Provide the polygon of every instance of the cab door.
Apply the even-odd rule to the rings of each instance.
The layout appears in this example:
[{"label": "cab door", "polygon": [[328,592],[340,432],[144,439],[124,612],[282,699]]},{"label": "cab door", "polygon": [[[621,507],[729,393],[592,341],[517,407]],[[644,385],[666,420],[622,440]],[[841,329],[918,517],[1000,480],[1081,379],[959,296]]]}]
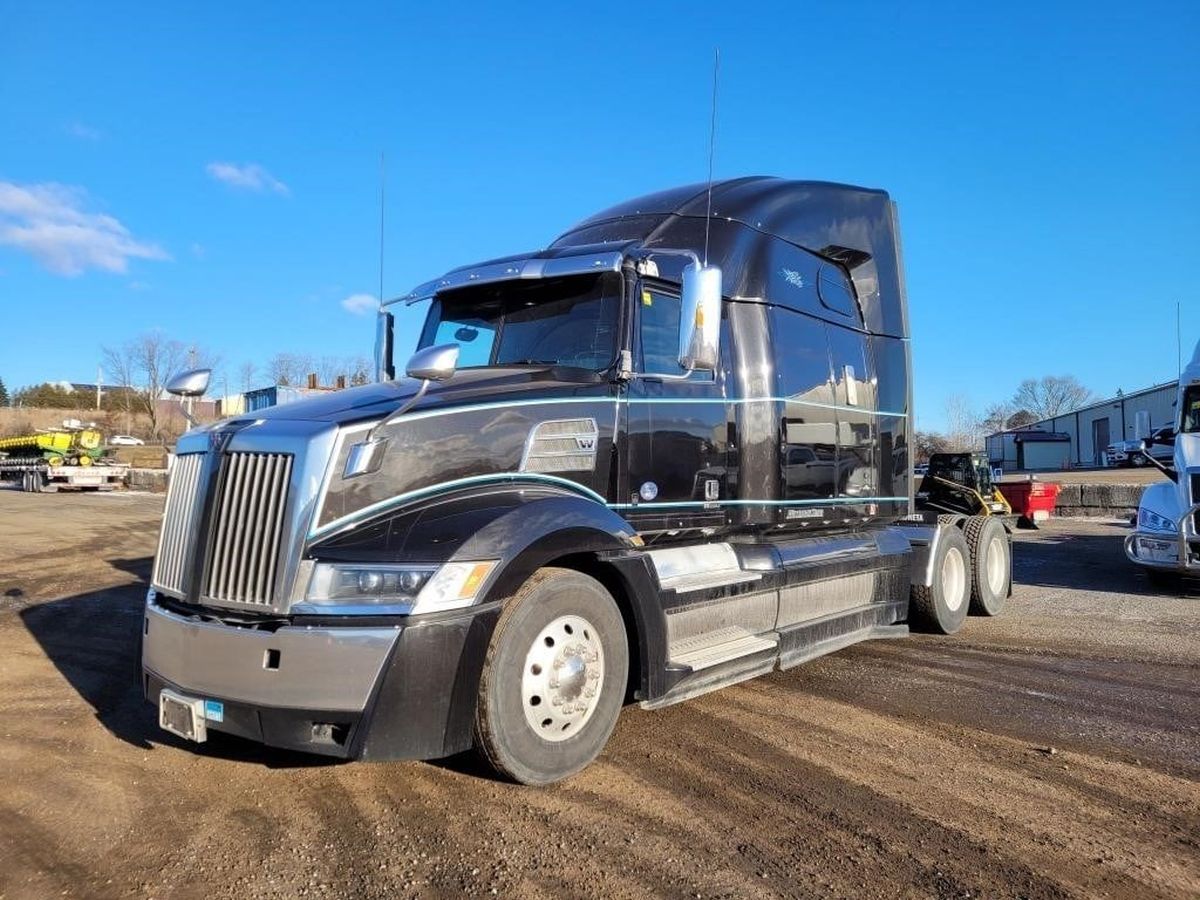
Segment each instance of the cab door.
[{"label": "cab door", "polygon": [[724,524],[723,501],[731,497],[728,461],[728,435],[731,424],[725,401],[728,337],[724,309],[722,314],[721,363],[717,373],[695,372],[682,379],[678,359],[680,299],[675,288],[643,282],[635,295],[633,362],[636,374],[627,390],[627,463],[624,474],[625,502],[619,505],[633,525],[643,531],[707,527]]}]

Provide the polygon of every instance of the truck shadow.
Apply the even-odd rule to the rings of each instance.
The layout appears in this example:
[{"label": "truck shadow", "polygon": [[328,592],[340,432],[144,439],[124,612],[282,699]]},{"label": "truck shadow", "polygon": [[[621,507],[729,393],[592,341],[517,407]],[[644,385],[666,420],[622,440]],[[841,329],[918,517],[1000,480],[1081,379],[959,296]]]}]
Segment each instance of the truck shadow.
[{"label": "truck shadow", "polygon": [[[193,754],[256,764],[275,769],[319,767],[340,764],[340,760],[276,749],[215,732],[205,744],[192,744],[159,728],[154,706],[144,701],[140,685],[139,634],[146,583],[142,582],[90,592],[26,606],[18,612],[24,625],[65,680],[93,708],[96,720],[118,739],[142,749],[170,748]],[[131,560],[113,560],[113,566],[142,577],[149,576],[150,557]]]},{"label": "truck shadow", "polygon": [[1200,587],[1198,582],[1182,582],[1177,590],[1166,590],[1152,585],[1144,572],[1127,560],[1122,543],[1131,530],[1126,524],[1104,524],[1105,532],[1098,534],[1067,533],[1044,529],[1036,539],[1015,541],[1013,550],[1014,586],[1058,587],[1101,593],[1150,596],[1196,596]]}]

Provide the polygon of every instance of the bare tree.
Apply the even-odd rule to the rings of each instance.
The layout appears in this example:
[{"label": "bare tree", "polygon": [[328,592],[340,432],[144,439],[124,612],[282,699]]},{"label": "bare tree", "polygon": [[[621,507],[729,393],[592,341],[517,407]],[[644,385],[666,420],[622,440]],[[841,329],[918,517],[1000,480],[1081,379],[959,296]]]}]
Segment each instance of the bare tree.
[{"label": "bare tree", "polygon": [[345,374],[345,361],[342,357],[322,356],[314,360],[313,370],[317,374],[319,385],[329,386],[334,384],[338,376]]},{"label": "bare tree", "polygon": [[358,356],[350,360],[348,368],[349,376],[349,383],[352,385],[363,385],[369,383],[373,366],[373,362],[364,356]]},{"label": "bare tree", "polygon": [[936,432],[917,431],[914,436],[915,463],[927,463],[934,453],[948,452],[950,448],[945,436]]},{"label": "bare tree", "polygon": [[986,434],[992,434],[1006,429],[1008,420],[1012,411],[1010,405],[1003,403],[993,405],[987,409],[979,423],[981,430]]},{"label": "bare tree", "polygon": [[947,426],[945,437],[949,451],[973,451],[982,447],[984,434],[980,418],[972,409],[967,398],[961,395],[953,395],[946,399],[945,409]]},{"label": "bare tree", "polygon": [[1008,429],[1017,429],[1032,424],[1037,421],[1037,417],[1030,411],[1024,409],[1020,409],[1010,414],[1005,427]]},{"label": "bare tree", "polygon": [[167,381],[191,362],[202,367],[208,355],[193,347],[190,351],[183,343],[170,339],[159,331],[146,333],[118,347],[102,347],[103,367],[118,383],[125,398],[124,409],[127,413],[137,410],[145,412],[149,419],[151,439],[159,439],[160,425],[158,401],[162,397]]},{"label": "bare tree", "polygon": [[1033,414],[1036,420],[1046,419],[1070,412],[1086,405],[1094,399],[1093,393],[1085,387],[1072,375],[1056,376],[1047,375],[1039,379],[1027,379],[1021,382],[1012,400],[1012,405],[1018,409],[1025,410]]},{"label": "bare tree", "polygon": [[239,366],[238,374],[241,391],[245,393],[253,389],[257,378],[257,366],[252,362],[248,361]]},{"label": "bare tree", "polygon": [[298,384],[303,377],[296,357],[289,353],[277,353],[267,361],[267,370],[274,385],[287,386]]}]

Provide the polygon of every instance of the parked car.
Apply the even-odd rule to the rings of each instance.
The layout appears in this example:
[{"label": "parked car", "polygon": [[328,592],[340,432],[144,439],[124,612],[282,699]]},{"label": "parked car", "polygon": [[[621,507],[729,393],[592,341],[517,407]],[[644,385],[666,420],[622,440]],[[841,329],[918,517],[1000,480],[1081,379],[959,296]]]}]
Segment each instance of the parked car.
[{"label": "parked car", "polygon": [[1165,465],[1171,465],[1174,459],[1175,433],[1173,426],[1165,426],[1153,431],[1148,446],[1144,450],[1152,457]]},{"label": "parked car", "polygon": [[111,446],[143,446],[145,441],[136,437],[128,435],[115,435],[109,438],[108,443]]},{"label": "parked car", "polygon": [[1137,439],[1116,442],[1107,446],[1105,454],[1106,464],[1111,467],[1123,467],[1127,466],[1142,467],[1150,464],[1144,453],[1148,454],[1165,465],[1169,465],[1173,459],[1174,449],[1174,430],[1172,426],[1164,426],[1153,431],[1149,440]]}]

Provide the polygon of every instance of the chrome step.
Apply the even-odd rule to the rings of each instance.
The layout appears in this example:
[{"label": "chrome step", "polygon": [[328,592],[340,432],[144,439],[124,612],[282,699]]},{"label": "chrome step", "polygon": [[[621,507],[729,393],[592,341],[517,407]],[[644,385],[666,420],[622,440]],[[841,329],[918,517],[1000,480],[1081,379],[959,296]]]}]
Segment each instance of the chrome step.
[{"label": "chrome step", "polygon": [[774,634],[756,635],[740,627],[730,626],[672,643],[668,665],[697,671],[719,665],[726,662],[776,648],[778,644],[778,636]]},{"label": "chrome step", "polygon": [[743,570],[734,549],[728,543],[715,543],[647,551],[656,571],[662,591],[673,590],[678,593],[756,581],[762,578],[761,572]]}]

